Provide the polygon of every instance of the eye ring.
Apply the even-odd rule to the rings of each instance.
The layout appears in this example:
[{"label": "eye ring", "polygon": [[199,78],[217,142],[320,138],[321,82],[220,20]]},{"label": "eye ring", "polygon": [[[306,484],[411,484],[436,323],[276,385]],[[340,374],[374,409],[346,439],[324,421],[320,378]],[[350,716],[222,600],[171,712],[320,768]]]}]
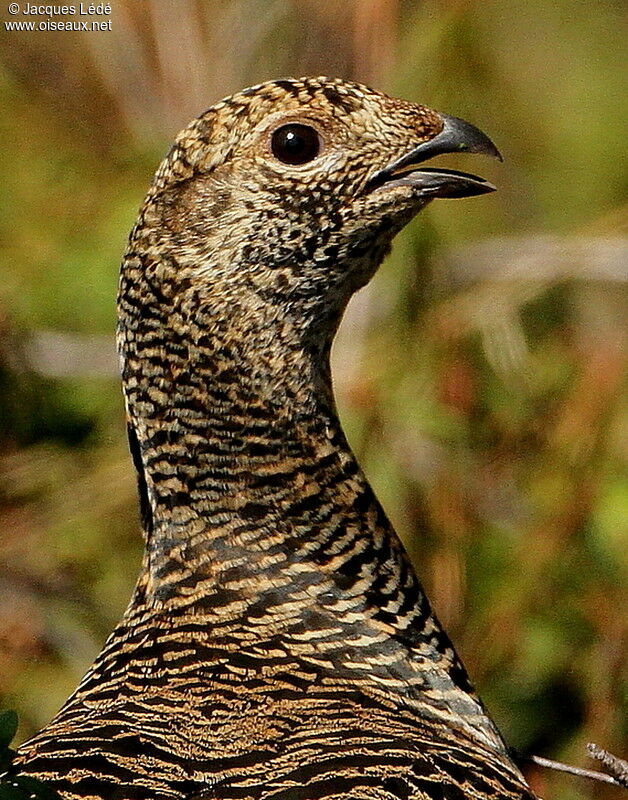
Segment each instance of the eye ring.
[{"label": "eye ring", "polygon": [[270,140],[270,148],[273,155],[281,163],[293,166],[298,166],[311,162],[319,156],[323,145],[322,139],[318,131],[313,126],[296,122],[281,125],[272,132]]}]

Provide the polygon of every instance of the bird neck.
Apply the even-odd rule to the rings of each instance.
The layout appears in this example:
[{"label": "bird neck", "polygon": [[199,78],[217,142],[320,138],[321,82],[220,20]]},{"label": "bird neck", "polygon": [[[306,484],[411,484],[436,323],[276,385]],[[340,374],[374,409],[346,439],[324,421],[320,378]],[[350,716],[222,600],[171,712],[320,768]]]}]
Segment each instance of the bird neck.
[{"label": "bird neck", "polygon": [[344,561],[349,562],[356,551],[373,550],[372,531],[382,515],[344,437],[334,407],[327,356],[334,324],[322,341],[320,331],[311,337],[270,307],[251,313],[257,301],[243,289],[238,302],[181,290],[169,298],[166,281],[156,292],[149,264],[137,269],[132,259],[124,266],[121,284],[119,339],[131,447],[138,472],[146,543],[144,584],[153,603],[180,606],[202,603],[204,597],[236,588],[243,602],[257,602],[263,586],[288,582],[313,583],[323,592],[329,575],[343,566],[331,551],[342,539],[353,542]]},{"label": "bird neck", "polygon": [[196,280],[186,290],[177,271],[177,291],[170,291],[170,279],[155,280],[165,261],[155,262],[131,252],[123,267],[119,301],[119,341],[131,447],[138,472],[146,541],[143,569],[123,626],[132,625],[148,611],[162,617],[173,636],[201,630],[228,648],[282,647],[353,682],[357,673],[385,687],[392,680],[409,697],[420,691],[438,721],[462,725],[468,733],[503,753],[504,745],[468,682],[465,672],[435,617],[402,548],[348,446],[334,408],[327,358],[336,318],[330,314],[326,328],[313,333],[268,305],[262,314],[256,298],[243,287],[226,303],[224,291],[199,295]]}]

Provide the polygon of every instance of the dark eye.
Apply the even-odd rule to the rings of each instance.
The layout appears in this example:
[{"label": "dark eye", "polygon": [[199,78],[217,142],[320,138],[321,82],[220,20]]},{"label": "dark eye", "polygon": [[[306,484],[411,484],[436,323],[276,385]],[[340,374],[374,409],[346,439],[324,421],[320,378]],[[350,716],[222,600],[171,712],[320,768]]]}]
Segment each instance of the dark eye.
[{"label": "dark eye", "polygon": [[300,165],[311,161],[319,155],[322,143],[318,133],[313,127],[295,123],[282,126],[273,132],[271,140],[271,147],[273,155],[281,162],[292,165]]}]

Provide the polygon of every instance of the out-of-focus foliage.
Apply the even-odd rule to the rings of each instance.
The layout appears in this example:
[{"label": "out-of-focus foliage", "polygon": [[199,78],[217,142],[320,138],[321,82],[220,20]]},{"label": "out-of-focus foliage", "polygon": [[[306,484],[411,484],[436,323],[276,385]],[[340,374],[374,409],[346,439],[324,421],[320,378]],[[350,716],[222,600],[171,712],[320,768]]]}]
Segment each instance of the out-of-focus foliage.
[{"label": "out-of-focus foliage", "polygon": [[20,776],[15,774],[13,762],[17,752],[9,746],[15,736],[18,725],[17,715],[12,711],[1,711],[0,716],[0,800],[60,800],[57,792],[36,779],[28,776]]},{"label": "out-of-focus foliage", "polygon": [[[372,284],[355,298],[336,343],[334,362],[339,406],[353,446],[414,559],[423,581],[493,715],[514,748],[584,765],[587,740],[620,752],[627,732],[622,676],[625,671],[628,490],[625,483],[628,417],[623,383],[626,339],[626,133],[625,6],[614,0],[357,0],[335,3],[318,0],[113,0],[112,32],[2,33],[1,90],[0,288],[0,705],[19,709],[23,737],[44,724],[73,689],[128,601],[140,556],[134,480],[127,452],[113,341],[117,265],[136,211],[157,162],[179,127],[220,96],[258,81],[287,74],[336,73],[469,119],[490,133],[506,154],[505,165],[451,160],[495,180],[501,191],[472,201],[438,201],[399,237],[392,256]],[[620,797],[614,789],[536,770],[529,776],[540,795],[556,800]]]}]

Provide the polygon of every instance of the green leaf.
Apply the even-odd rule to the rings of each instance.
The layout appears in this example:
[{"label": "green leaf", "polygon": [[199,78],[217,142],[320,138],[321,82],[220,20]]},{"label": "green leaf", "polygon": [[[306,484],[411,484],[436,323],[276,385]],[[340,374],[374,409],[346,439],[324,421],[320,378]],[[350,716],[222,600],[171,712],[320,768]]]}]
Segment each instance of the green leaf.
[{"label": "green leaf", "polygon": [[10,748],[4,746],[0,746],[0,774],[8,770],[16,754],[16,751]]},{"label": "green leaf", "polygon": [[0,800],[30,800],[30,793],[29,791],[4,782],[0,782]]},{"label": "green leaf", "polygon": [[0,746],[8,746],[13,739],[16,733],[18,725],[18,718],[16,712],[12,710],[8,710],[0,712]]},{"label": "green leaf", "polygon": [[47,786],[39,780],[35,778],[27,776],[17,776],[13,782],[26,792],[26,797],[34,797],[38,800],[59,800],[59,796],[55,790]]}]

